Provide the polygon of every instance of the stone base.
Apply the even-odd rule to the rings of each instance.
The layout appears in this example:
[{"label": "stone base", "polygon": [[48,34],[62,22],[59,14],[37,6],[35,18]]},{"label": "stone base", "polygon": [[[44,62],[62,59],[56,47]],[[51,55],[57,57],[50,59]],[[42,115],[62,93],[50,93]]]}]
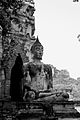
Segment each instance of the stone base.
[{"label": "stone base", "polygon": [[41,120],[58,120],[58,118],[53,116],[47,117],[43,116],[42,118],[41,116]]}]

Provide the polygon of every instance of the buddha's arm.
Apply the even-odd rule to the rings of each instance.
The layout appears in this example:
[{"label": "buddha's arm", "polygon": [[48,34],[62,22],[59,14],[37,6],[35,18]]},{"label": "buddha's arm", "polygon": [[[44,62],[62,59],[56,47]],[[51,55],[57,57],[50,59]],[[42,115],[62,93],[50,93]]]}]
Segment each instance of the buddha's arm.
[{"label": "buddha's arm", "polygon": [[27,85],[30,84],[31,80],[31,78],[29,72],[29,64],[28,64],[24,66],[24,82],[23,80],[24,85],[27,84]]},{"label": "buddha's arm", "polygon": [[24,65],[23,68],[24,72],[24,76],[27,76],[27,71],[29,71],[29,65],[27,64],[28,65]]},{"label": "buddha's arm", "polygon": [[52,73],[52,69],[49,65],[48,72],[49,76],[49,80],[48,89],[52,89],[53,87],[53,82]]}]

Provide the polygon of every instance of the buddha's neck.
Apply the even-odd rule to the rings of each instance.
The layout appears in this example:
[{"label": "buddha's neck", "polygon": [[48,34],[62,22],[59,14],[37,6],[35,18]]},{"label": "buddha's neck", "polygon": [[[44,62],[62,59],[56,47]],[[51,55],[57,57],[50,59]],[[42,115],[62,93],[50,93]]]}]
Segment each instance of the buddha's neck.
[{"label": "buddha's neck", "polygon": [[33,62],[38,64],[39,63],[40,65],[41,61],[42,60],[37,59],[34,59]]}]

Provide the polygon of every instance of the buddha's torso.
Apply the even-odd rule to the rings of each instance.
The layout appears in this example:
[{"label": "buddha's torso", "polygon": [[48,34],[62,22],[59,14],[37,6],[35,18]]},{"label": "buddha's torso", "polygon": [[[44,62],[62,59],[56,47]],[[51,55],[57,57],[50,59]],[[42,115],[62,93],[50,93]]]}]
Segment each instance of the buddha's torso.
[{"label": "buddha's torso", "polygon": [[26,67],[25,72],[29,71],[28,78],[30,78],[29,84],[31,88],[37,91],[43,90],[47,90],[48,83],[49,81],[48,80],[49,72],[48,74],[48,69],[46,69],[46,65],[42,64],[44,63],[37,64],[33,63],[29,63]]}]

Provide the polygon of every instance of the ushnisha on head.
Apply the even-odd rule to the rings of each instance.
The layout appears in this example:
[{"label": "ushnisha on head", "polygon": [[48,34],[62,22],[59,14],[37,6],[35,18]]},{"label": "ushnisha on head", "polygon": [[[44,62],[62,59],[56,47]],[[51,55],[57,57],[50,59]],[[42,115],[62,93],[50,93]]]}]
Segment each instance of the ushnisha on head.
[{"label": "ushnisha on head", "polygon": [[33,58],[34,59],[42,60],[43,52],[43,47],[41,43],[39,41],[38,36],[34,44],[32,45],[31,49],[31,53],[34,55]]}]

